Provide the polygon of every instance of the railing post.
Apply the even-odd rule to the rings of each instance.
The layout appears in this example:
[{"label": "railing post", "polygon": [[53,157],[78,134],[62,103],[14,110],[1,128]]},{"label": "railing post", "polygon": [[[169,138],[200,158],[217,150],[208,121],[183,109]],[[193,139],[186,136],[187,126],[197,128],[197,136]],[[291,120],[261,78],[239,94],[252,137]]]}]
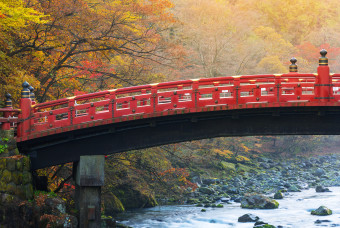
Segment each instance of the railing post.
[{"label": "railing post", "polygon": [[153,108],[153,112],[156,113],[158,104],[157,88],[157,85],[150,85],[152,86],[151,88],[151,92],[152,96],[151,94],[152,97],[151,104]]},{"label": "railing post", "polygon": [[111,91],[110,90],[109,98],[110,100],[109,109],[111,113],[112,120],[114,121],[115,113],[115,103],[116,97],[115,90]]},{"label": "railing post", "polygon": [[[7,93],[6,92],[5,98],[6,96],[5,105],[5,109],[8,109],[9,111],[10,112],[4,112],[4,117],[9,119],[10,113],[11,115],[10,110],[14,109],[12,107],[12,105],[11,94]],[[1,129],[4,130],[10,130],[10,124],[9,122],[7,123],[3,123]]]},{"label": "railing post", "polygon": [[332,82],[330,74],[330,70],[328,64],[328,58],[326,57],[327,51],[323,48],[320,52],[321,56],[319,59],[319,66],[317,70],[318,73],[315,85],[314,84],[315,94],[315,99],[316,99],[322,102],[326,102],[330,100],[335,98],[331,96],[334,95],[330,93],[331,91]]},{"label": "railing post", "polygon": [[31,115],[31,107],[32,103],[30,97],[29,83],[25,81],[22,85],[23,89],[22,88],[21,94],[20,105],[21,113],[19,116],[18,128],[17,133],[18,137],[23,137],[28,135],[30,130],[30,121],[29,119]]},{"label": "railing post", "polygon": [[282,91],[281,86],[281,75],[275,75],[275,87],[277,100],[275,101],[280,102],[280,96],[282,92],[281,89]]},{"label": "railing post", "polygon": [[191,94],[192,98],[192,100],[194,103],[195,111],[198,111],[199,95],[199,84],[198,80],[192,80],[192,90],[193,94]]},{"label": "railing post", "polygon": [[240,93],[240,77],[236,76],[238,77],[234,77],[234,90],[235,104],[237,105],[239,103]]}]

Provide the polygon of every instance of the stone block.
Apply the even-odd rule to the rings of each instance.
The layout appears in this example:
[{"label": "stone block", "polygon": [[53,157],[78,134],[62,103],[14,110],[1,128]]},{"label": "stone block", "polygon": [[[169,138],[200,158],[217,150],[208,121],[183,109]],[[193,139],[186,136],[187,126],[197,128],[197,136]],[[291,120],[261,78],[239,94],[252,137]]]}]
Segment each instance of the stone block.
[{"label": "stone block", "polygon": [[22,184],[28,184],[32,183],[32,174],[30,172],[26,171],[24,171],[22,175]]},{"label": "stone block", "polygon": [[24,157],[22,160],[23,166],[23,170],[26,171],[30,171],[31,167],[30,166],[30,161],[29,157]]},{"label": "stone block", "polygon": [[17,185],[16,190],[16,194],[15,192],[16,196],[17,196],[22,199],[26,199],[26,197],[25,186],[23,185]]},{"label": "stone block", "polygon": [[25,185],[24,189],[26,198],[28,200],[33,199],[33,186],[32,184],[29,184]]},{"label": "stone block", "polygon": [[16,161],[16,170],[19,171],[23,171],[23,165],[21,160],[17,160],[19,161]]},{"label": "stone block", "polygon": [[2,174],[1,181],[2,182],[6,184],[11,182],[12,180],[12,175],[10,171],[6,170],[4,170]]},{"label": "stone block", "polygon": [[12,179],[15,184],[18,185],[22,184],[23,178],[23,174],[21,172],[15,171],[17,172],[12,172]]},{"label": "stone block", "polygon": [[103,186],[104,184],[104,169],[105,157],[102,155],[95,155],[91,156],[80,156],[80,160],[77,167],[76,180],[77,185],[82,186]]},{"label": "stone block", "polygon": [[16,160],[14,159],[7,159],[7,163],[6,161],[7,165],[7,169],[10,171],[15,171],[16,167]]},{"label": "stone block", "polygon": [[3,170],[7,168],[6,161],[6,159],[4,158],[0,158],[0,170]]},{"label": "stone block", "polygon": [[6,191],[7,193],[14,194],[15,196],[16,192],[16,188],[17,189],[16,185],[12,182],[8,184],[7,183]]}]

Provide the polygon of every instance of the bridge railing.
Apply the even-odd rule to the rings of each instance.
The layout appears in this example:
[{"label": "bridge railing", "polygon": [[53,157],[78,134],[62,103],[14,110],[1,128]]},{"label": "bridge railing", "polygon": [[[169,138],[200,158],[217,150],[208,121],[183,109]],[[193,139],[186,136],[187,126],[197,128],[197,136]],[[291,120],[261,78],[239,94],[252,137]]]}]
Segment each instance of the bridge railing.
[{"label": "bridge railing", "polygon": [[31,99],[34,94],[29,89],[28,83],[23,84],[22,98],[20,104],[21,110],[18,127],[18,141],[44,136],[45,132],[53,134],[85,127],[96,126],[104,122],[109,123],[152,117],[192,112],[247,108],[255,108],[289,106],[300,104],[308,105],[323,104],[340,100],[340,74],[329,74],[329,67],[325,64],[325,53],[321,53],[320,63],[317,74],[302,74],[297,72],[296,60],[291,59],[290,73],[284,74],[256,75],[248,75],[198,79],[159,83],[104,91],[88,94],[37,104]]}]

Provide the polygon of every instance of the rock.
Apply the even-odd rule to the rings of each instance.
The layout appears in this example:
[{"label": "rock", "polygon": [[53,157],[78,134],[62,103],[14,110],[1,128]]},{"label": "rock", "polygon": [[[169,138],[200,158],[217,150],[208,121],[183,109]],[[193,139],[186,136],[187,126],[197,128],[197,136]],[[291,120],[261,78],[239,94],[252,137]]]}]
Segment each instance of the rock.
[{"label": "rock", "polygon": [[1,182],[6,183],[7,183],[11,182],[12,178],[12,176],[11,172],[7,171],[9,170],[4,170],[2,174],[1,181]]},{"label": "rock", "polygon": [[274,194],[274,199],[283,199],[283,195],[281,191],[279,191]]},{"label": "rock", "polygon": [[16,160],[14,159],[7,159],[7,169],[10,171],[15,171],[16,165]]},{"label": "rock", "polygon": [[255,222],[259,220],[259,217],[252,214],[246,214],[242,215],[242,216],[238,218],[238,222],[246,223],[247,222]]},{"label": "rock", "polygon": [[216,205],[217,208],[221,208],[225,207],[221,204]]},{"label": "rock", "polygon": [[291,185],[288,189],[287,191],[290,192],[301,192],[301,190],[295,185]]},{"label": "rock", "polygon": [[321,168],[317,168],[314,174],[315,175],[319,177],[322,177],[320,176],[325,175],[325,171]]},{"label": "rock", "polygon": [[147,194],[139,190],[135,189],[130,185],[122,185],[118,187],[112,192],[120,201],[121,201],[125,209],[146,208],[154,207],[158,205],[158,204],[153,195],[151,194]]},{"label": "rock", "polygon": [[273,209],[278,208],[279,204],[278,202],[265,196],[258,194],[254,193],[256,194],[249,194],[244,196],[241,201],[241,207],[243,208],[256,209],[254,208],[265,209]]},{"label": "rock", "polygon": [[203,178],[202,183],[208,185],[219,183],[221,181],[218,179],[204,179]]},{"label": "rock", "polygon": [[201,212],[206,212],[206,209],[201,209]]},{"label": "rock", "polygon": [[230,198],[223,197],[219,199],[222,201],[220,202],[225,202],[225,203],[229,202]]},{"label": "rock", "polygon": [[234,200],[232,201],[240,203],[242,199],[241,197],[232,197],[231,200]]},{"label": "rock", "polygon": [[46,198],[45,202],[46,212],[48,214],[50,214],[58,216],[61,214],[65,214],[66,212],[66,208],[65,203],[62,199],[58,197],[53,197],[55,198]]},{"label": "rock", "polygon": [[322,216],[330,215],[332,214],[332,210],[331,210],[324,206],[320,206],[318,209],[311,211],[312,216],[313,215],[317,215]]},{"label": "rock", "polygon": [[264,168],[265,169],[269,169],[272,167],[267,163],[260,163],[260,167]]},{"label": "rock", "polygon": [[112,214],[120,213],[125,211],[125,209],[122,203],[112,192],[109,192],[104,195],[103,196],[104,210],[105,214],[114,215]]},{"label": "rock", "polygon": [[277,228],[275,226],[268,224],[265,224],[261,225],[254,225],[254,228]]},{"label": "rock", "polygon": [[211,194],[212,194],[216,192],[211,188],[205,187],[201,187],[200,189],[199,187],[199,192],[203,192],[202,193],[210,195]]},{"label": "rock", "polygon": [[199,203],[199,199],[195,198],[191,198],[187,200],[187,204],[198,204]]},{"label": "rock", "polygon": [[229,187],[226,191],[227,193],[232,194],[239,194],[239,190],[235,187]]},{"label": "rock", "polygon": [[332,222],[329,220],[317,220],[313,223],[317,224],[321,224],[323,222]]},{"label": "rock", "polygon": [[61,227],[74,228],[78,227],[78,221],[76,217],[71,215],[66,214],[65,218],[60,220],[59,223]]},{"label": "rock", "polygon": [[266,223],[261,220],[257,221],[256,221],[254,225],[254,227],[268,224],[269,223]]},{"label": "rock", "polygon": [[315,187],[317,188],[315,189],[317,193],[318,192],[331,192],[329,189],[319,185]]},{"label": "rock", "polygon": [[202,180],[199,174],[195,173],[194,174],[190,174],[192,175],[191,182],[201,185],[203,184],[202,181]]}]

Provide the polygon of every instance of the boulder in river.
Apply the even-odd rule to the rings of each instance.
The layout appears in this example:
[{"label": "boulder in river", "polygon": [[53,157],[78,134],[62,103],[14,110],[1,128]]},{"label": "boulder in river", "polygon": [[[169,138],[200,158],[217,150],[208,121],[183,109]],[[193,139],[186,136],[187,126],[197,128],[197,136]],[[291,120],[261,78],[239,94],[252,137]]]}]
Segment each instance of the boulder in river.
[{"label": "boulder in river", "polygon": [[328,208],[324,206],[320,206],[318,209],[314,210],[311,211],[311,214],[314,215],[325,216],[330,215],[332,214],[332,210],[331,210]]},{"label": "boulder in river", "polygon": [[283,199],[283,195],[281,191],[279,191],[274,194],[274,199]]},{"label": "boulder in river", "polygon": [[273,209],[278,208],[279,204],[277,201],[263,195],[254,193],[255,194],[248,194],[243,197],[241,201],[241,207],[243,208],[256,209],[254,208],[263,209]]},{"label": "boulder in river", "polygon": [[320,224],[324,222],[332,222],[329,220],[317,220],[313,223],[318,224]]},{"label": "boulder in river", "polygon": [[254,225],[253,227],[256,228],[275,228],[275,226],[271,225],[269,225],[269,224],[262,221],[257,221]]},{"label": "boulder in river", "polygon": [[255,222],[259,220],[259,217],[249,213],[247,214],[245,214],[238,218],[238,222],[246,223],[247,222]]},{"label": "boulder in river", "polygon": [[331,192],[329,189],[324,187],[320,185],[319,185],[317,186],[316,187],[316,192]]}]

